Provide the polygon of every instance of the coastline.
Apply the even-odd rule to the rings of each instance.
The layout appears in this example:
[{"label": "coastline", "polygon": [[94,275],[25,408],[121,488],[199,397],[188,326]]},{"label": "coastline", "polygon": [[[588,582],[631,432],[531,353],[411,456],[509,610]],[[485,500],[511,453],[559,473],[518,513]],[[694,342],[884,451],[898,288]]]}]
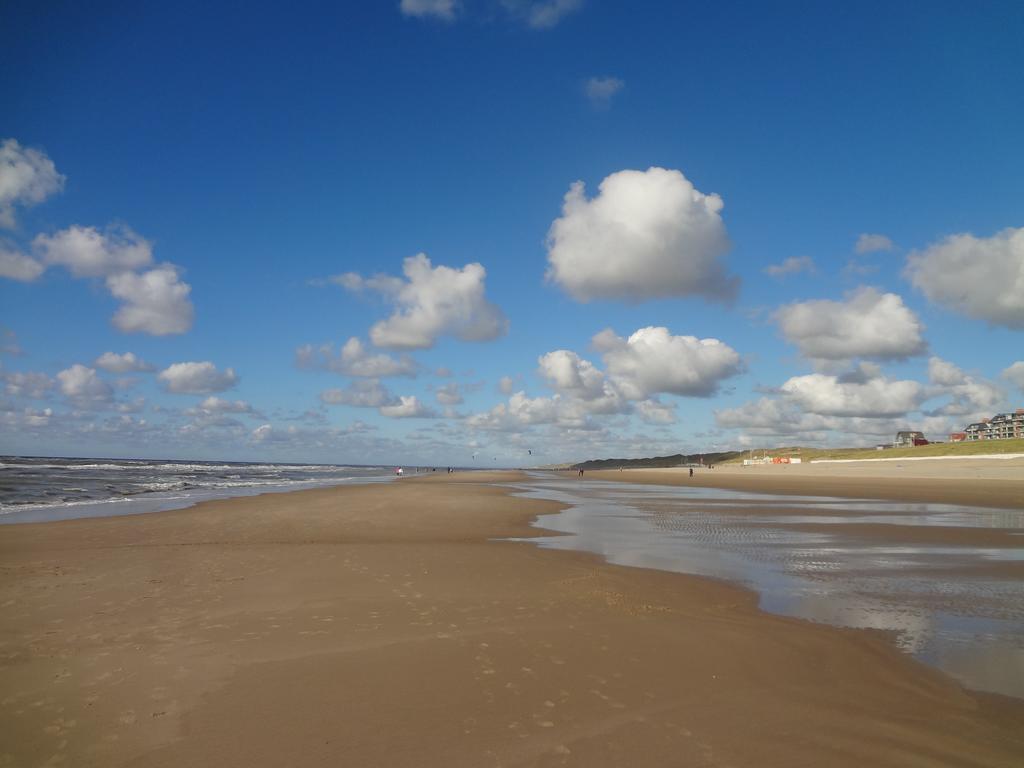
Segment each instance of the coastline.
[{"label": "coastline", "polygon": [[743,466],[734,464],[717,465],[712,469],[698,468],[691,479],[686,468],[637,468],[620,470],[592,470],[586,472],[586,478],[666,485],[688,485],[782,495],[826,496],[926,502],[1008,509],[1024,509],[1024,458],[990,461],[967,458],[953,460],[932,458],[903,462],[816,462],[805,464]]},{"label": "coastline", "polygon": [[[343,486],[223,500],[151,515],[6,526],[0,530],[0,601],[2,612],[0,749],[15,766],[62,759],[72,765],[282,765],[301,754],[304,764],[477,766],[483,764],[662,765],[668,762],[778,766],[815,762],[833,765],[1013,765],[1024,756],[1024,701],[971,692],[902,654],[879,632],[840,629],[762,613],[746,589],[704,578],[609,565],[592,555],[555,552],[501,539],[547,535],[529,523],[560,505],[517,498],[487,482],[515,480],[515,473],[476,472],[369,486]],[[606,473],[635,482],[635,471]]]}]

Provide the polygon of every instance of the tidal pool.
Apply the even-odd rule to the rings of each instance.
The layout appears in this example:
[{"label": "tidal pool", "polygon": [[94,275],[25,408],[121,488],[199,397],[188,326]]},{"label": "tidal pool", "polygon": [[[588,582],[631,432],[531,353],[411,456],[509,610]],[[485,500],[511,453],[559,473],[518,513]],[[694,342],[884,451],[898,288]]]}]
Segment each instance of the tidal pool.
[{"label": "tidal pool", "polygon": [[526,482],[513,486],[521,496],[561,502],[567,509],[538,519],[534,526],[566,535],[527,539],[541,547],[597,553],[612,563],[712,577],[739,583],[760,594],[760,607],[767,611],[840,626],[891,631],[899,648],[940,669],[971,688],[1024,698],[1024,512],[935,504],[757,494],[728,490],[584,480],[537,472]]}]

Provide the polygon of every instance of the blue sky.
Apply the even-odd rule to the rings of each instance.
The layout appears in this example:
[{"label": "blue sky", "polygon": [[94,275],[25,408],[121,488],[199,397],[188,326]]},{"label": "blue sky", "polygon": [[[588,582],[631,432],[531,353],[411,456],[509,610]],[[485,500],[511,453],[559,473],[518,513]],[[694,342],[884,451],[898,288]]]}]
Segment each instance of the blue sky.
[{"label": "blue sky", "polygon": [[0,324],[3,335],[0,451],[7,453],[351,462],[505,465],[791,444],[871,445],[906,427],[938,438],[974,419],[1024,404],[1024,50],[1024,8],[1018,3],[864,3],[841,9],[825,3],[627,4],[569,0],[397,0],[371,3],[266,5],[6,3],[1,11],[0,92]]}]

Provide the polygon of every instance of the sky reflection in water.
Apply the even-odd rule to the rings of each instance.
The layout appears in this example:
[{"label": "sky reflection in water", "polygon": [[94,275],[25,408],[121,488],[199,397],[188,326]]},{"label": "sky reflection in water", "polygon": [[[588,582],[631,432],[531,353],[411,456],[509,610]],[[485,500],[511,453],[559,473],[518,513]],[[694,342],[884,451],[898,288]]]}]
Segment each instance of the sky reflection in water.
[{"label": "sky reflection in water", "polygon": [[[594,552],[613,563],[707,576],[738,582],[758,592],[763,610],[841,626],[893,631],[899,648],[957,678],[970,687],[1024,698],[1024,595],[1019,577],[997,574],[984,566],[1024,559],[1024,512],[948,505],[755,494],[718,489],[675,487],[569,479],[536,473],[528,483],[515,486],[522,495],[565,503],[567,510],[540,518],[535,526],[571,535],[532,539],[541,547]],[[872,541],[851,535],[837,526],[853,523],[1011,529],[1022,535],[1017,546],[1002,547]],[[802,531],[792,525],[836,526],[832,531]]]}]

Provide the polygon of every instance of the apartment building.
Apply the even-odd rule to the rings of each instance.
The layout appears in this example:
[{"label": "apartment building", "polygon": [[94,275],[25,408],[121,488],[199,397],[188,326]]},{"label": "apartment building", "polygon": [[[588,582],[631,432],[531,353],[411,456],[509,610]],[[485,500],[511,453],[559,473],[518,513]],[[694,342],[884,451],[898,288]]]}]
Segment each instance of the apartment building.
[{"label": "apartment building", "polygon": [[[966,426],[963,431],[963,439],[968,441],[1024,438],[1024,408],[1018,408],[1012,413],[1006,413],[998,414],[989,419],[983,419],[979,422],[973,423]],[[955,440],[954,435],[958,436],[962,433],[954,433],[950,438]]]}]

